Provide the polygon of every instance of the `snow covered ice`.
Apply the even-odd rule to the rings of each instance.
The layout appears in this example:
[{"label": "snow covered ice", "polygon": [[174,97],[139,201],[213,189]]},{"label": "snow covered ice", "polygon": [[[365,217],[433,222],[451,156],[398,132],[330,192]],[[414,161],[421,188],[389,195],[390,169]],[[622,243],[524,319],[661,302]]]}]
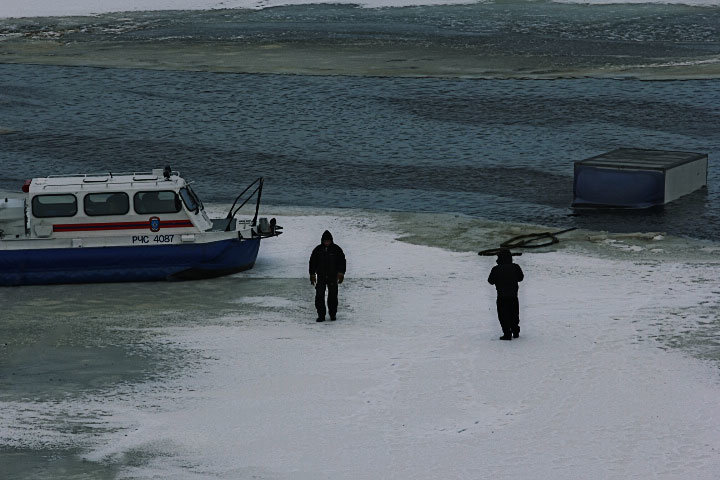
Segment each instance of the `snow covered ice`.
[{"label": "snow covered ice", "polygon": [[[719,289],[716,263],[650,262],[633,260],[636,250],[621,250],[615,259],[566,251],[523,255],[517,260],[527,274],[520,291],[522,337],[501,343],[492,287],[485,281],[495,258],[398,241],[394,215],[347,211],[286,211],[278,220],[289,234],[263,244],[259,261],[247,282],[275,282],[276,289],[260,296],[217,282],[230,295],[236,310],[214,319],[155,329],[157,343],[189,351],[200,360],[182,373],[135,386],[132,394],[89,397],[85,403],[74,400],[48,406],[34,401],[5,404],[0,437],[17,445],[32,444],[43,428],[17,429],[18,420],[51,414],[47,411],[103,412],[101,420],[117,430],[87,438],[86,460],[121,466],[120,478],[267,478],[280,479],[463,478],[646,479],[714,478],[720,466],[717,363],[700,361],[680,349],[668,349],[656,339],[669,323],[682,320],[672,312],[711,301]],[[324,229],[329,229],[348,257],[348,274],[341,288],[338,322],[315,324],[312,287],[307,277],[307,257]],[[66,440],[47,429],[42,440],[46,446]],[[636,240],[636,246],[652,255],[643,243],[666,240]],[[135,454],[142,462],[127,461]]]},{"label": "snow covered ice", "polygon": [[[523,255],[519,260],[528,275],[521,288],[521,339],[507,343],[496,340],[500,332],[494,309],[494,292],[485,279],[494,259],[398,242],[389,231],[373,231],[370,218],[355,217],[283,217],[289,235],[264,245],[263,261],[253,272],[253,276],[285,276],[301,284],[291,299],[275,300],[271,293],[264,309],[230,324],[168,333],[174,340],[205,351],[217,360],[192,381],[195,392],[138,427],[127,439],[140,445],[167,444],[186,452],[179,461],[202,464],[201,471],[230,478],[254,475],[271,478],[684,478],[690,470],[695,478],[712,478],[720,465],[716,376],[708,367],[644,340],[643,309],[669,302],[662,290],[648,296],[646,275],[661,280],[669,267],[650,268],[629,262],[601,260],[567,254]],[[341,289],[339,319],[337,324],[313,324],[312,289],[306,279],[306,257],[301,253],[313,246],[324,227],[332,231],[349,258],[348,280]],[[166,471],[164,459],[133,475],[156,475]],[[112,447],[94,452],[95,460],[119,453]],[[685,300],[691,302],[697,294],[689,287]]]}]

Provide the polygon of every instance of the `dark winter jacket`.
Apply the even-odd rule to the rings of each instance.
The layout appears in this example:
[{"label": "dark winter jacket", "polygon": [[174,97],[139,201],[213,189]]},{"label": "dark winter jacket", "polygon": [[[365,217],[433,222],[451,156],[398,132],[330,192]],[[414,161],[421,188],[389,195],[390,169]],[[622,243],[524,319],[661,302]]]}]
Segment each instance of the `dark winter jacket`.
[{"label": "dark winter jacket", "polygon": [[317,274],[318,280],[327,283],[332,283],[337,281],[337,273],[345,274],[346,270],[346,260],[343,250],[337,245],[333,243],[326,247],[322,242],[326,239],[333,240],[332,235],[327,230],[323,233],[321,244],[313,249],[309,262],[309,271],[310,275]]},{"label": "dark winter jacket", "polygon": [[493,267],[487,281],[496,287],[498,298],[510,298],[517,297],[518,291],[518,283],[524,279],[524,275],[519,265],[512,262],[511,252],[503,253],[498,256],[497,265]]}]

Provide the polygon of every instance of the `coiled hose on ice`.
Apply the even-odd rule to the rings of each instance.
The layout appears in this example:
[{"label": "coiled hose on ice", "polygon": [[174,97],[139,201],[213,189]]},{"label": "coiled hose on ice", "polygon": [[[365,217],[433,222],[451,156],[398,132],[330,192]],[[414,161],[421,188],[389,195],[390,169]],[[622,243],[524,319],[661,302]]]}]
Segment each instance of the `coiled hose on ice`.
[{"label": "coiled hose on ice", "polygon": [[[559,242],[557,235],[577,229],[574,227],[567,229],[555,232],[545,232],[520,235],[503,242],[499,248],[488,249],[478,252],[478,255],[489,256],[497,255],[501,251],[511,249],[534,248],[540,248],[549,246]],[[522,255],[522,253],[513,253],[512,256],[517,256]]]}]

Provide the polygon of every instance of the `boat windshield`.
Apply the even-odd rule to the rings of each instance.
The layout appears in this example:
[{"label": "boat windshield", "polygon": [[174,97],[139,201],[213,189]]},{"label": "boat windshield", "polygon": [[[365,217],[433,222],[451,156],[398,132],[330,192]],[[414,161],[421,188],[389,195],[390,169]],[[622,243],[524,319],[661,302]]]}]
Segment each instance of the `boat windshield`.
[{"label": "boat windshield", "polygon": [[187,209],[196,213],[198,213],[203,207],[202,203],[197,196],[193,190],[189,186],[185,188],[181,188],[179,193]]}]

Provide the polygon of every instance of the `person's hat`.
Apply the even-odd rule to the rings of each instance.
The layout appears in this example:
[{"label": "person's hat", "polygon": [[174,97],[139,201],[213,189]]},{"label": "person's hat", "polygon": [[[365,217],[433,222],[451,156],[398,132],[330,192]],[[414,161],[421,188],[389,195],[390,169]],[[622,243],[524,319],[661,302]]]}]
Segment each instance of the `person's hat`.
[{"label": "person's hat", "polygon": [[502,249],[498,251],[497,256],[497,262],[498,264],[505,263],[512,263],[512,254],[510,250],[508,249]]}]

